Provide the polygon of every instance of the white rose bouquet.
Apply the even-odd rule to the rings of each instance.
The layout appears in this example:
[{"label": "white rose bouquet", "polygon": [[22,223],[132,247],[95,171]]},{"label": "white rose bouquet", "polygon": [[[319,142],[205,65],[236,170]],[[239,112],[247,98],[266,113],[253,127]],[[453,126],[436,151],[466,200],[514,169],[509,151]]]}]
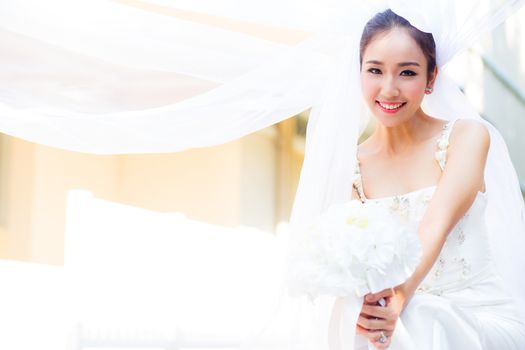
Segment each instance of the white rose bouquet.
[{"label": "white rose bouquet", "polygon": [[337,325],[329,326],[338,329],[334,336],[338,338],[338,348],[353,349],[354,334],[348,329],[354,329],[363,301],[363,296],[369,293],[376,293],[385,289],[394,287],[404,282],[411,276],[420,260],[422,252],[416,230],[380,202],[369,201],[363,203],[357,200],[333,205],[307,226],[292,231],[292,242],[288,262],[287,279],[290,296],[307,295],[312,302],[320,295],[341,297],[343,312]]}]

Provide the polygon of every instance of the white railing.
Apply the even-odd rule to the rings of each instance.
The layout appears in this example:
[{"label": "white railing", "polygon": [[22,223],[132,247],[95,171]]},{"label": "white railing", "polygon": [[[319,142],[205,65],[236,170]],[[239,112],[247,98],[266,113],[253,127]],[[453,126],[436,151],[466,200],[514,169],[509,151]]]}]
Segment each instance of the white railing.
[{"label": "white railing", "polygon": [[175,213],[159,213],[99,199],[84,191],[73,191],[68,198],[65,259],[65,266],[55,266],[0,260],[0,274],[2,281],[0,292],[0,349],[17,350],[115,350],[131,349],[154,350],[216,349],[229,350],[238,349],[242,339],[256,328],[267,314],[272,295],[280,281],[280,271],[283,242],[270,233],[244,227],[230,228],[193,221]]},{"label": "white railing", "polygon": [[238,349],[241,340],[255,328],[266,314],[281,276],[283,242],[270,233],[244,227],[231,228],[189,220],[184,215],[175,213],[160,213],[99,199],[83,191],[73,191],[68,198],[68,203],[65,264],[75,288],[75,312],[78,316],[76,334],[78,350],[111,348],[128,349],[141,349],[154,348],[167,350],[200,349]]}]

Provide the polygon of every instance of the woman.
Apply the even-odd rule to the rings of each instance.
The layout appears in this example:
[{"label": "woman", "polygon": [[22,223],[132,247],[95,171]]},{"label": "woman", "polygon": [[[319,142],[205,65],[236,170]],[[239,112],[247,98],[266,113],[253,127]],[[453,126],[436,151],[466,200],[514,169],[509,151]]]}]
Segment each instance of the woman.
[{"label": "woman", "polygon": [[[356,175],[353,185],[353,198],[365,201],[379,201],[417,225],[424,252],[421,262],[409,280],[393,289],[367,296],[358,321],[357,333],[369,339],[377,348],[408,349],[525,349],[525,327],[515,310],[514,301],[506,292],[502,282],[495,270],[489,248],[484,217],[487,199],[485,192],[484,172],[490,143],[490,133],[481,122],[469,120],[443,120],[425,113],[420,106],[425,94],[431,94],[438,73],[434,40],[431,34],[421,32],[389,9],[376,15],[365,26],[360,45],[361,87],[366,104],[378,123],[374,133],[358,147]],[[409,338],[396,341],[396,326],[398,318],[406,329]],[[386,308],[375,304],[382,296],[387,300]]]}]

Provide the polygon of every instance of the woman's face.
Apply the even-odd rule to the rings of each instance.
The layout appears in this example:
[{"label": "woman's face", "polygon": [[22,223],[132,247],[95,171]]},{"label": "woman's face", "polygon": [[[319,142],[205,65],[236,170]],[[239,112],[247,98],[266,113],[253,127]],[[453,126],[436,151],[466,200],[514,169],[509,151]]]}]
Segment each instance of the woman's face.
[{"label": "woman's face", "polygon": [[394,28],[388,32],[379,34],[373,38],[364,51],[361,72],[361,84],[364,98],[370,110],[381,123],[388,127],[398,125],[412,118],[419,109],[425,93],[425,88],[429,85],[427,74],[427,61],[421,49],[404,28]]}]

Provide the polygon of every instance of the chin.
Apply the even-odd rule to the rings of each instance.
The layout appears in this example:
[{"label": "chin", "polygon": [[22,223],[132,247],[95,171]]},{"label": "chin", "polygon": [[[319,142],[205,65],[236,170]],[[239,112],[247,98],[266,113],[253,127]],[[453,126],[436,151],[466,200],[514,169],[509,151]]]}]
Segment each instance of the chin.
[{"label": "chin", "polygon": [[406,121],[405,119],[391,118],[378,117],[377,114],[375,117],[378,123],[384,126],[385,127],[395,127],[402,124]]},{"label": "chin", "polygon": [[406,122],[411,119],[411,118],[406,115],[384,115],[384,114],[380,112],[379,113],[375,112],[377,113],[372,113],[378,123],[379,123],[386,127],[394,127],[402,124]]}]

